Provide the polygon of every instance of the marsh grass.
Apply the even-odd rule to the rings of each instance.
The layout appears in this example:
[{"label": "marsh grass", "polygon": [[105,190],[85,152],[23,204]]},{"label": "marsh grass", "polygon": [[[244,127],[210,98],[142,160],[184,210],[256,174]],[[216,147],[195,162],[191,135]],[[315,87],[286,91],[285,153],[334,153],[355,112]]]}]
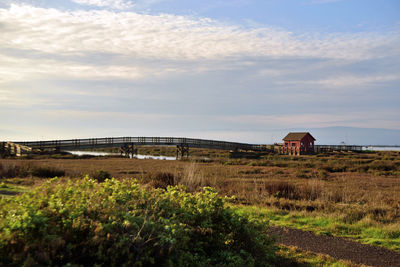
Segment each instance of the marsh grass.
[{"label": "marsh grass", "polygon": [[206,186],[216,187],[216,177],[207,177],[199,166],[198,162],[191,162],[180,170],[173,170],[161,172],[149,172],[142,178],[142,182],[156,188],[167,188],[167,186],[184,185],[187,191],[192,192],[198,191],[202,188]]},{"label": "marsh grass", "polygon": [[[243,159],[215,158],[204,163],[198,160],[172,161],[126,159],[116,158],[64,159],[0,160],[0,176],[16,184],[31,181],[30,174],[26,177],[5,178],[7,173],[23,174],[34,166],[54,166],[58,169],[65,170],[66,177],[81,177],[85,174],[90,174],[100,169],[106,171],[113,177],[124,179],[136,178],[150,187],[165,188],[169,185],[185,185],[187,191],[194,192],[205,186],[215,187],[221,196],[235,196],[232,201],[237,204],[255,205],[293,214],[302,213],[305,217],[315,215],[341,219],[335,232],[342,234],[357,230],[344,228],[343,224],[356,225],[360,228],[370,229],[370,243],[380,243],[383,235],[374,229],[383,228],[388,241],[397,238],[400,221],[400,152],[380,152],[378,153],[336,153],[296,157],[268,155],[260,159]],[[302,224],[310,224],[310,230],[317,221],[303,219]]]},{"label": "marsh grass", "polygon": [[51,166],[43,165],[39,165],[23,162],[4,163],[0,162],[0,178],[13,178],[17,177],[22,178],[26,177],[31,176],[42,178],[47,178],[60,177],[65,175],[65,171],[55,167]]}]

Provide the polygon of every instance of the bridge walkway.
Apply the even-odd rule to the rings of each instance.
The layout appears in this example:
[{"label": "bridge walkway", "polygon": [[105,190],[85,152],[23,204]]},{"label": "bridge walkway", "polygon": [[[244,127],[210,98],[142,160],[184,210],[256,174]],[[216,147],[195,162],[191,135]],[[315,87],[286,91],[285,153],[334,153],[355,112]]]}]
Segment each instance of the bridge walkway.
[{"label": "bridge walkway", "polygon": [[134,154],[137,146],[177,146],[177,153],[182,157],[189,154],[189,148],[195,148],[212,149],[236,151],[242,150],[245,151],[267,151],[266,146],[262,145],[242,143],[221,141],[189,138],[173,137],[108,137],[104,138],[72,139],[65,140],[33,141],[13,142],[37,150],[73,150],[82,149],[119,147],[124,154]]}]

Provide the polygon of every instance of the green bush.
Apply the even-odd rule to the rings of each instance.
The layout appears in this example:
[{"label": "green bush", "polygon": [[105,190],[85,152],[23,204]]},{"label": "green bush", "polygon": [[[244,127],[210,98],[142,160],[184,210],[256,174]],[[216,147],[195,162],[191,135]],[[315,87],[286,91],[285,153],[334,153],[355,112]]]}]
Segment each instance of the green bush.
[{"label": "green bush", "polygon": [[61,266],[65,265],[104,266],[265,266],[273,262],[275,249],[272,239],[268,237],[266,226],[236,213],[228,207],[213,188],[204,188],[202,192],[192,194],[185,192],[183,187],[169,187],[165,189],[143,189],[134,181],[120,181],[113,179],[100,183],[87,177],[83,179],[63,183],[58,179],[53,179],[37,189],[11,199],[0,199],[0,265],[14,266],[29,265]]}]

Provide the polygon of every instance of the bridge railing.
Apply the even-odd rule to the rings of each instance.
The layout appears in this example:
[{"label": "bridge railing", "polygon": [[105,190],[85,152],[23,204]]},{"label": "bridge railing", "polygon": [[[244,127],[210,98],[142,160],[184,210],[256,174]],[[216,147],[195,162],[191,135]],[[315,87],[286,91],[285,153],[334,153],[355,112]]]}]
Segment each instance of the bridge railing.
[{"label": "bridge railing", "polygon": [[314,146],[314,150],[317,154],[318,152],[331,151],[362,151],[363,146],[353,145],[316,145]]},{"label": "bridge railing", "polygon": [[38,141],[16,142],[16,143],[35,148],[43,149],[54,148],[63,149],[70,148],[96,147],[115,146],[132,144],[135,145],[167,145],[175,146],[173,145],[203,148],[210,148],[230,150],[242,149],[245,150],[262,150],[262,146],[243,143],[221,141],[201,139],[197,139],[178,137],[115,137],[113,138],[108,137],[104,138],[73,139],[63,140]]}]

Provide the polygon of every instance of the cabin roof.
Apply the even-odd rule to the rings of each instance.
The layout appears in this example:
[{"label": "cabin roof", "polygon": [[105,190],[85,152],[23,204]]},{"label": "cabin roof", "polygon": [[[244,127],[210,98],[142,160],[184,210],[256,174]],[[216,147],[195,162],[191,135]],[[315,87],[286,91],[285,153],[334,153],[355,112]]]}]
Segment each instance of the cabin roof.
[{"label": "cabin roof", "polygon": [[309,135],[315,142],[316,139],[308,132],[289,132],[286,137],[282,139],[285,141],[298,141],[302,140],[305,136]]}]

